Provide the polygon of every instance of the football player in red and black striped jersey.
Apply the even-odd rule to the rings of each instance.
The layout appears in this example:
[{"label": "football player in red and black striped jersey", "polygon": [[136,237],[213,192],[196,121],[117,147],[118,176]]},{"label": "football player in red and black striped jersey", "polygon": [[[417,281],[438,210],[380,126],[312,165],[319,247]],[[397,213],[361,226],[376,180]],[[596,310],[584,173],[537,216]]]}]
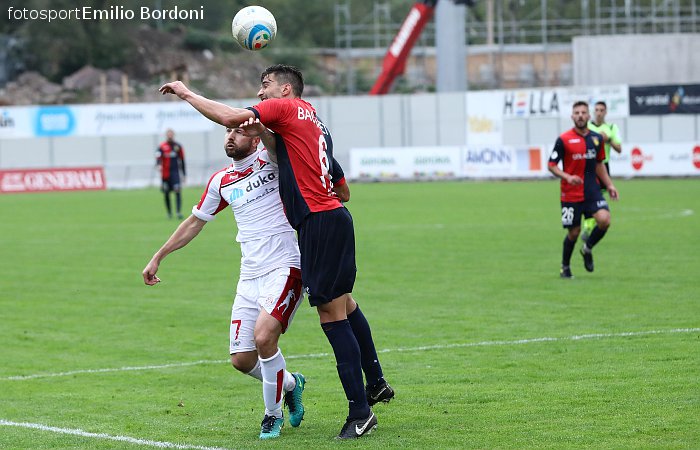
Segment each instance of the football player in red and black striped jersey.
[{"label": "football player in red and black striped jersey", "polygon": [[160,167],[162,183],[161,189],[164,194],[166,208],[169,218],[172,218],[172,209],[170,195],[171,191],[175,193],[176,203],[176,211],[178,219],[182,219],[181,208],[181,180],[180,173],[183,177],[186,175],[184,151],[183,147],[178,142],[174,141],[174,132],[171,128],[166,131],[166,140],[161,143],[156,152],[156,165]]},{"label": "football player in red and black striped jersey", "polygon": [[[551,173],[561,179],[561,214],[562,226],[568,230],[563,243],[563,254],[560,274],[562,278],[571,278],[570,259],[581,229],[581,216],[596,218],[596,225],[581,250],[586,270],[590,272],[594,270],[592,249],[605,235],[610,225],[610,214],[607,202],[603,196],[598,179],[607,187],[611,199],[618,200],[618,193],[609,176],[604,163],[606,155],[601,135],[588,129],[587,125],[590,118],[589,108],[586,102],[580,101],[573,104],[572,117],[575,126],[559,136],[550,157],[548,167]],[[562,169],[557,165],[562,161]]]}]

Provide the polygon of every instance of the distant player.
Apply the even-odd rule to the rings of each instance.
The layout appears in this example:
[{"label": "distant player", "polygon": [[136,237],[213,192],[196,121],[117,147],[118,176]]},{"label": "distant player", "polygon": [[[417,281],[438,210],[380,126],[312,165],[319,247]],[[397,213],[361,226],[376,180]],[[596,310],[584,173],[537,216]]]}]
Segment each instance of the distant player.
[{"label": "distant player", "polygon": [[[587,124],[590,116],[587,102],[579,101],[573,105],[572,119],[575,127],[560,135],[556,142],[548,164],[549,171],[561,179],[561,216],[562,224],[568,231],[563,243],[562,264],[560,274],[562,278],[572,278],[570,259],[581,229],[580,225],[582,216],[595,218],[596,225],[581,250],[586,270],[591,273],[594,269],[592,249],[605,235],[610,225],[610,214],[608,205],[602,194],[598,179],[606,186],[611,198],[617,201],[618,193],[610,178],[604,165],[605,155],[602,136],[588,129]],[[563,165],[563,170],[558,167],[560,160]]]},{"label": "distant player", "polygon": [[156,275],[161,261],[170,253],[186,245],[222,210],[230,207],[234,213],[238,231],[236,239],[240,244],[242,253],[240,275],[231,315],[230,336],[231,363],[237,370],[263,382],[263,394],[265,413],[261,426],[260,439],[278,438],[283,425],[282,399],[289,409],[289,422],[294,427],[299,426],[304,415],[302,400],[305,378],[300,373],[292,374],[286,370],[285,360],[278,346],[279,336],[286,331],[303,297],[300,269],[300,256],[296,236],[284,213],[279,195],[279,170],[273,153],[257,149],[260,138],[246,136],[241,128],[227,128],[225,138],[226,155],[234,159],[233,165],[214,174],[210,179],[200,201],[143,270],[143,277],[146,285],[154,285],[160,281]]},{"label": "distant player", "polygon": [[156,166],[160,167],[162,180],[161,189],[164,195],[166,209],[169,218],[172,218],[172,210],[170,193],[174,191],[176,200],[176,211],[178,219],[182,219],[181,208],[181,177],[186,175],[184,151],[183,147],[174,140],[174,132],[171,128],[166,131],[166,140],[160,144],[156,152]]},{"label": "distant player", "polygon": [[[599,101],[595,103],[594,115],[594,119],[588,123],[588,128],[593,131],[601,135],[603,139],[605,152],[605,158],[604,162],[608,175],[610,175],[609,164],[611,153],[611,149],[618,153],[622,153],[621,136],[618,126],[615,124],[606,122],[607,106],[604,101]],[[587,240],[596,223],[594,218],[588,218],[583,221],[581,236],[582,242]],[[605,192],[606,186],[598,180],[602,188]]]},{"label": "distant player", "polygon": [[[232,108],[193,93],[180,81],[165,84],[159,90],[164,94],[171,93],[188,102],[207,118],[226,126],[256,118],[275,133],[280,170],[280,193],[289,222],[298,232],[300,245],[303,282],[311,305],[317,308],[322,328],[333,349],[337,364],[337,370],[348,401],[349,414],[337,437],[341,439],[359,438],[376,428],[377,420],[369,404],[389,400],[394,396],[394,391],[384,379],[368,322],[351,295],[356,275],[354,229],[351,215],[334,193],[332,178],[332,140],[329,131],[316,115],[314,108],[301,98],[304,86],[301,72],[293,66],[277,65],[265,70],[261,76],[260,103],[248,109]],[[368,384],[363,386],[363,370]]]}]

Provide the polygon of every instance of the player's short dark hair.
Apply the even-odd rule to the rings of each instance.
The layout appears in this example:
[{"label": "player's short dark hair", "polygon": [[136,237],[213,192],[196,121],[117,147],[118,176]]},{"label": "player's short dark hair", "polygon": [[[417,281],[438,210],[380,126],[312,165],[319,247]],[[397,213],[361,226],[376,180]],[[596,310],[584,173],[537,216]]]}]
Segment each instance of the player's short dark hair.
[{"label": "player's short dark hair", "polygon": [[585,101],[577,101],[573,104],[572,109],[574,109],[579,106],[584,106],[587,108],[589,107],[588,103]]},{"label": "player's short dark hair", "polygon": [[265,69],[261,75],[261,83],[265,77],[270,74],[274,74],[277,80],[282,83],[288,83],[291,85],[293,94],[298,97],[301,97],[304,89],[304,82],[302,72],[297,67],[284,64],[276,64]]},{"label": "player's short dark hair", "polygon": [[597,101],[595,104],[596,106],[599,105],[603,106],[606,110],[607,108],[607,106],[605,101]]}]

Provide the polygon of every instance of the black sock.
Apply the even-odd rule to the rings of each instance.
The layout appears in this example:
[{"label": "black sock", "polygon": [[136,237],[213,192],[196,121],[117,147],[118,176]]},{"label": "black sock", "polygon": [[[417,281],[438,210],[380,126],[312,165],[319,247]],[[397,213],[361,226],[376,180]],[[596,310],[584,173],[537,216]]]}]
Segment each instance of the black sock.
[{"label": "black sock", "polygon": [[587,247],[591,250],[605,235],[608,229],[602,229],[596,226],[592,231],[586,243]]},{"label": "black sock", "polygon": [[175,194],[176,198],[176,210],[178,215],[182,214],[181,213],[181,194],[180,192],[176,192]]},{"label": "black sock", "polygon": [[165,199],[165,203],[167,211],[169,216],[173,215],[172,214],[171,202],[169,192],[166,192],[164,195]]},{"label": "black sock", "polygon": [[334,351],[337,365],[337,370],[344,390],[349,403],[349,410],[348,419],[358,419],[368,417],[370,410],[367,401],[362,376],[360,350],[348,319],[320,324]]},{"label": "black sock", "polygon": [[567,268],[570,264],[570,260],[576,243],[575,239],[574,241],[570,241],[567,234],[563,242],[563,250],[562,265]]},{"label": "black sock", "polygon": [[358,304],[357,307],[352,313],[348,315],[348,320],[359,345],[361,355],[362,369],[365,375],[367,381],[367,385],[374,386],[378,384],[383,378],[383,373],[378,358],[371,332],[370,326]]}]

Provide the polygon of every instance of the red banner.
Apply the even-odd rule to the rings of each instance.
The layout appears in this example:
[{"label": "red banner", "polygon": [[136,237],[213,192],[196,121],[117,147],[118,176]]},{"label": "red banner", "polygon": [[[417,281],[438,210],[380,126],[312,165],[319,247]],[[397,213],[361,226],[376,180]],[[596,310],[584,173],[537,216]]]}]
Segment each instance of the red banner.
[{"label": "red banner", "polygon": [[6,170],[0,171],[0,193],[42,192],[55,191],[100,190],[104,190],[106,185],[103,167],[90,167],[88,168],[67,168],[45,169],[28,169]]}]

